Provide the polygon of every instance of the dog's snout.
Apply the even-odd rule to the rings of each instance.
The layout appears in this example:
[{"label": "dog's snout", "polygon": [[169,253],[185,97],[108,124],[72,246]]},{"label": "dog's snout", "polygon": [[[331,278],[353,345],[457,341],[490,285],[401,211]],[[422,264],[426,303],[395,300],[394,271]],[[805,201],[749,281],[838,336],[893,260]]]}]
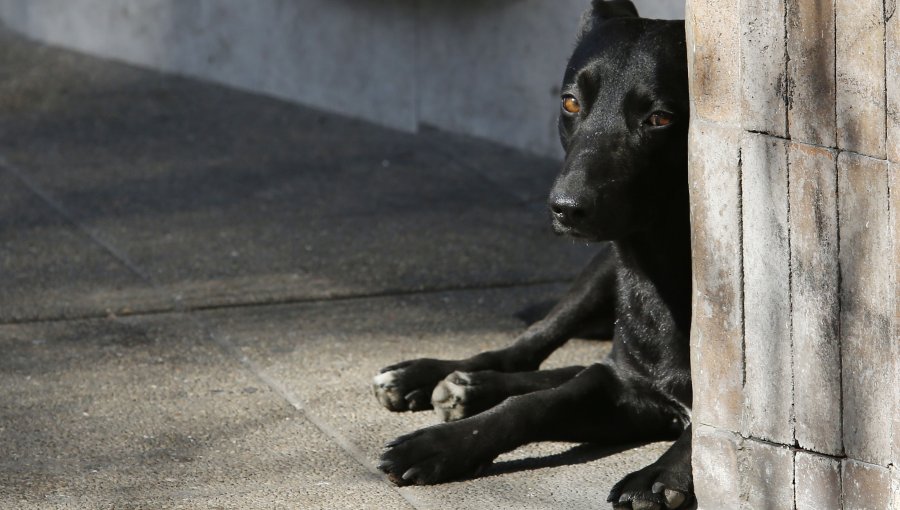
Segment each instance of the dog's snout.
[{"label": "dog's snout", "polygon": [[561,224],[568,227],[574,227],[586,216],[586,212],[583,206],[577,202],[574,198],[566,196],[558,196],[550,200],[550,209],[555,219]]}]

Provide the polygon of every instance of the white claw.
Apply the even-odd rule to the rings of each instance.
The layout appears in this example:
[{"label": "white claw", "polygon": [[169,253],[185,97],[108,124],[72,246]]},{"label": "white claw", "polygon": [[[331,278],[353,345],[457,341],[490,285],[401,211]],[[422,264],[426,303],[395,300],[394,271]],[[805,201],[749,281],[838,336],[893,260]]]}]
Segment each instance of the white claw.
[{"label": "white claw", "polygon": [[664,492],[664,496],[666,500],[668,509],[676,509],[680,507],[686,500],[686,496],[681,492],[670,489],[666,489]]}]

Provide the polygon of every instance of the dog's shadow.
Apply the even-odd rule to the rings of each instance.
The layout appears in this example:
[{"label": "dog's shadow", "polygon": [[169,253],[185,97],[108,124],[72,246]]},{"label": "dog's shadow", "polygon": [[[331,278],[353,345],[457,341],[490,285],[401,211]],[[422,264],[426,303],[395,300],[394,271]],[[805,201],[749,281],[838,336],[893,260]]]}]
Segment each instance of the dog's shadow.
[{"label": "dog's shadow", "polygon": [[[478,478],[494,477],[510,473],[540,469],[585,464],[638,447],[645,445],[650,443],[635,443],[613,446],[604,446],[592,444],[578,444],[565,451],[558,453],[541,457],[533,457],[496,462],[479,474]],[[689,503],[683,510],[697,510],[696,500]]]},{"label": "dog's shadow", "polygon": [[480,478],[491,477],[516,472],[583,464],[623,452],[636,447],[641,446],[646,443],[636,443],[613,446],[605,446],[589,444],[579,444],[563,452],[540,457],[533,457],[495,462],[478,476]]}]

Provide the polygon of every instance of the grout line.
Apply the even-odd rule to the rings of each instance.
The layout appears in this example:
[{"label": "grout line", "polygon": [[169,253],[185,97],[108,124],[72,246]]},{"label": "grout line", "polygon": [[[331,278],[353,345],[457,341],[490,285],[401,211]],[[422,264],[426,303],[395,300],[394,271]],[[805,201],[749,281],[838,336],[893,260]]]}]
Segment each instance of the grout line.
[{"label": "grout line", "polygon": [[884,138],[882,139],[885,152],[885,159],[888,159],[888,154],[891,152],[888,143],[889,110],[888,89],[888,66],[889,62],[888,55],[888,0],[883,0],[882,5],[883,56],[884,85],[882,98],[884,110],[883,127],[884,125]]},{"label": "grout line", "polygon": [[843,333],[843,314],[844,304],[843,265],[841,261],[841,214],[842,210],[840,197],[841,167],[839,161],[840,151],[835,156],[834,166],[835,206],[835,220],[837,268],[837,315],[836,320],[837,324],[838,360],[839,394],[840,421],[839,425],[840,433],[840,451],[846,452],[844,428],[844,362]]},{"label": "grout line", "polygon": [[[96,313],[92,312],[77,315],[67,316],[34,317],[30,318],[17,318],[6,320],[0,320],[0,326],[11,326],[28,325],[49,324],[106,319],[111,317],[110,313],[97,311]],[[158,315],[175,311],[172,309],[166,309],[164,310],[151,310],[132,315],[116,314],[117,317],[146,316]]]},{"label": "grout line", "polygon": [[791,138],[791,133],[790,112],[793,100],[793,95],[792,90],[793,86],[790,69],[791,58],[789,48],[789,30],[788,30],[790,15],[790,10],[789,1],[782,1],[781,4],[784,10],[782,22],[783,24],[783,36],[784,50],[783,54],[784,60],[782,91],[782,97],[785,107],[785,115],[784,122],[785,136],[789,141]]},{"label": "grout line", "polygon": [[738,262],[740,286],[739,291],[740,300],[741,334],[741,383],[742,391],[746,386],[747,377],[746,358],[746,319],[744,249],[743,190],[743,156],[741,147],[738,151],[738,170],[737,174],[738,184],[738,199],[737,203],[738,213],[738,235],[739,239]]},{"label": "grout line", "polygon": [[94,230],[81,223],[74,215],[19,168],[8,161],[4,156],[0,154],[0,168],[8,171],[22,183],[33,193],[41,199],[68,222],[83,232],[94,242],[100,246],[131,271],[144,280],[151,281],[150,276],[129,260],[126,255],[104,239]]},{"label": "grout line", "polygon": [[240,353],[238,349],[228,340],[212,332],[210,328],[201,320],[194,315],[185,314],[191,320],[222,350],[289,404],[317,429],[333,441],[348,455],[365,469],[370,478],[388,486],[397,493],[413,508],[417,510],[428,508],[420,499],[393,485],[386,482],[384,476],[361,450],[326,421],[315,416],[304,406],[302,400],[291,391],[271,376],[255,362]]},{"label": "grout line", "polygon": [[[841,145],[838,112],[840,88],[838,82],[838,18],[839,0],[832,0],[834,59],[833,80],[835,95],[834,122],[834,154],[835,218],[837,277],[836,299],[837,303],[836,329],[839,388],[839,409],[840,451],[846,453],[844,435],[844,377],[842,321],[843,313],[843,270],[841,262],[841,245],[840,166]],[[843,472],[841,472],[841,504],[843,507]]]},{"label": "grout line", "polygon": [[878,161],[883,161],[890,162],[888,158],[883,158],[860,152],[811,142],[798,141],[771,133],[765,131],[755,130],[744,130],[745,132],[764,136],[800,145],[828,150],[835,153],[846,153],[850,155],[872,159]]},{"label": "grout line", "polygon": [[787,329],[790,352],[790,376],[791,392],[790,417],[791,437],[795,445],[799,445],[797,437],[796,422],[796,366],[795,361],[796,357],[794,331],[794,280],[792,227],[791,218],[791,171],[790,144],[784,142],[786,198],[786,223],[788,282],[788,320]]},{"label": "grout line", "polygon": [[797,464],[798,450],[792,450],[791,453],[792,482],[791,483],[792,494],[791,501],[792,499],[793,508],[797,509],[797,495],[798,491],[797,486]]},{"label": "grout line", "polygon": [[746,437],[742,436],[744,440],[783,449],[787,449],[795,452],[799,452],[839,461],[847,460],[866,465],[883,469],[885,468],[885,466],[874,464],[860,460],[851,458],[845,455],[835,455],[807,449],[800,447],[776,442],[760,438],[754,436]]},{"label": "grout line", "polygon": [[839,463],[839,480],[838,480],[840,487],[840,508],[843,509],[845,508],[845,501],[844,478],[845,462],[841,461]]},{"label": "grout line", "polygon": [[225,310],[263,308],[294,305],[338,303],[362,300],[398,297],[427,296],[445,293],[484,291],[511,289],[523,289],[548,285],[572,283],[570,279],[558,278],[548,278],[517,282],[502,282],[482,284],[438,286],[426,289],[399,289],[320,297],[300,297],[244,302],[203,304],[198,306],[184,305],[174,305],[170,307],[149,308],[125,313],[108,311],[69,316],[58,316],[5,320],[0,320],[0,326],[67,322],[115,317],[139,317],[163,315],[170,313],[205,312]]},{"label": "grout line", "polygon": [[[206,336],[214,342],[220,349],[297,410],[300,415],[333,441],[348,455],[356,461],[369,473],[383,484],[389,487],[416,510],[425,508],[418,499],[386,481],[378,472],[358,447],[334,430],[327,422],[316,417],[307,411],[295,396],[270,377],[258,365],[239,353],[231,343],[215,334],[198,318],[190,314],[192,310],[181,305],[174,295],[167,295],[173,301],[173,312],[182,313],[196,324]],[[96,232],[79,222],[73,214],[30,178],[27,174],[8,162],[6,158],[0,155],[0,170],[7,170],[25,184],[28,188],[68,221],[83,231],[95,242],[107,251],[129,269],[157,290],[162,290],[162,286],[152,277],[136,265],[123,253],[110,243],[102,239]]]},{"label": "grout line", "polygon": [[832,28],[833,44],[833,78],[834,96],[835,102],[833,112],[834,130],[832,134],[835,148],[838,149],[842,144],[840,138],[839,120],[838,115],[838,106],[839,102],[838,97],[840,93],[838,79],[838,18],[837,14],[838,8],[838,0],[832,0],[832,10],[833,24]]}]

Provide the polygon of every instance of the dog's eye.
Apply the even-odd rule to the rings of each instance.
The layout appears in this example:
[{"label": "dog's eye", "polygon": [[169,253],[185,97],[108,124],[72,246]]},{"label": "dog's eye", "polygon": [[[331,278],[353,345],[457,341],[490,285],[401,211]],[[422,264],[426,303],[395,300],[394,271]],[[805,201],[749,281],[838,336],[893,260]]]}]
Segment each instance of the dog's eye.
[{"label": "dog's eye", "polygon": [[655,127],[661,127],[670,125],[674,120],[672,115],[668,113],[659,111],[653,113],[646,119],[645,123],[650,126]]},{"label": "dog's eye", "polygon": [[567,112],[573,114],[579,113],[581,111],[581,107],[579,102],[574,96],[566,94],[562,98],[562,108]]}]

